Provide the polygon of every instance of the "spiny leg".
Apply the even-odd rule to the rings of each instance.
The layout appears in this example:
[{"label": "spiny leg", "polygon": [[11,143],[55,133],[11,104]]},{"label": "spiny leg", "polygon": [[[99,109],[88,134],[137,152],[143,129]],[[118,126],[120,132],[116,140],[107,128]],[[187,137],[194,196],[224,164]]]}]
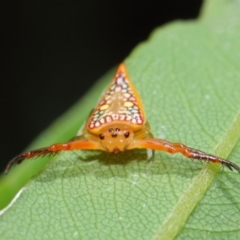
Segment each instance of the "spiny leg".
[{"label": "spiny leg", "polygon": [[5,169],[4,174],[7,174],[12,166],[18,164],[19,164],[26,159],[34,158],[35,157],[40,156],[44,156],[53,153],[49,148],[42,148],[40,149],[39,149],[20,154],[15,157],[11,160],[9,161]]},{"label": "spiny leg", "polygon": [[76,138],[77,140],[70,141],[66,143],[54,144],[48,147],[38,149],[26,152],[19,155],[15,157],[10,161],[9,162],[6,167],[4,173],[7,174],[12,166],[16,164],[20,164],[23,160],[30,159],[35,157],[48,155],[56,153],[60,151],[73,150],[89,150],[87,149],[96,150],[103,150],[99,143],[97,142],[91,141],[84,139],[80,139]]},{"label": "spiny leg", "polygon": [[129,149],[138,148],[151,148],[149,149],[164,151],[173,154],[177,153],[181,153],[182,154],[188,158],[200,160],[207,161],[207,162],[220,163],[225,166],[226,166],[231,170],[235,169],[236,170],[240,173],[240,167],[235,164],[234,163],[222,158],[209,154],[206,153],[199,150],[188,147],[180,143],[172,143],[164,140],[151,138],[150,139],[134,140],[129,147]]}]

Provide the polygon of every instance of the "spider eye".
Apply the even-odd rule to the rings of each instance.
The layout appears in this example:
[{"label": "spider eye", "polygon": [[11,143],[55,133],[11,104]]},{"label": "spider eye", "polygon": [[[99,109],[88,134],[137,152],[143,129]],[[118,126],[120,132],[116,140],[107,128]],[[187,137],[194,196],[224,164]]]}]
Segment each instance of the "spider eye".
[{"label": "spider eye", "polygon": [[128,138],[130,134],[129,132],[125,132],[124,134],[125,138]]},{"label": "spider eye", "polygon": [[104,135],[102,134],[99,135],[99,136],[102,141],[104,139]]},{"label": "spider eye", "polygon": [[120,129],[118,128],[116,128],[116,132],[120,132]]},{"label": "spider eye", "polygon": [[109,132],[112,132],[114,130],[111,128],[110,127]]},{"label": "spider eye", "polygon": [[117,137],[118,134],[115,132],[113,134],[112,132],[112,137]]}]

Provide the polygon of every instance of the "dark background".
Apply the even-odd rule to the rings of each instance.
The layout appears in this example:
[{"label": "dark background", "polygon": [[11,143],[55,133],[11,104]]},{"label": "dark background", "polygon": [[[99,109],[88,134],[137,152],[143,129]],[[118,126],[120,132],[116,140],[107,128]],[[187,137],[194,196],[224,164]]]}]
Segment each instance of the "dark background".
[{"label": "dark background", "polygon": [[192,19],[197,17],[202,4],[201,0],[132,1],[128,0],[117,1],[103,0],[83,1],[79,0],[59,1],[45,0],[23,1],[5,3],[0,10],[1,32],[1,42],[2,76],[0,82],[0,148],[1,152],[0,171],[2,171],[7,161],[20,152],[43,130],[55,119],[65,111],[83,95],[98,78],[115,65],[123,60],[139,42],[144,41],[154,28],[175,19]]}]

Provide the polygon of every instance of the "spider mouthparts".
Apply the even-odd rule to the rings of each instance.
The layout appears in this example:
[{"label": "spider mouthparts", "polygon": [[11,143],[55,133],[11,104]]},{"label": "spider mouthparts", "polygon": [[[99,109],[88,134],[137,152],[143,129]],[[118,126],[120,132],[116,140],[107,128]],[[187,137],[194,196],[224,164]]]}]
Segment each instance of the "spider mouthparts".
[{"label": "spider mouthparts", "polygon": [[116,147],[113,151],[113,153],[118,154],[116,153],[122,152],[117,148]]}]

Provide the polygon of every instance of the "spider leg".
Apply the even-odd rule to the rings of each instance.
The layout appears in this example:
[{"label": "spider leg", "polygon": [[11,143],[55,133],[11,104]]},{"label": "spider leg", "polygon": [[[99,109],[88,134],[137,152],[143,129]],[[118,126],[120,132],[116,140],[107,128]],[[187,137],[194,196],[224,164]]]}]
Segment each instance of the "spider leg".
[{"label": "spider leg", "polygon": [[182,154],[188,158],[200,160],[208,162],[219,163],[223,165],[228,167],[231,171],[234,169],[238,171],[240,174],[240,167],[235,164],[234,163],[222,158],[209,154],[206,153],[199,150],[188,147],[180,143],[172,143],[164,140],[152,138],[148,138],[150,139],[135,140],[129,145],[128,149],[139,148],[144,148],[163,151],[166,152],[173,154],[177,153],[181,153]]},{"label": "spider leg", "polygon": [[98,142],[92,141],[85,139],[80,139],[76,138],[76,140],[68,141],[70,142],[54,144],[48,147],[38,149],[29,151],[18,155],[11,160],[10,160],[5,169],[4,173],[7,174],[12,166],[16,164],[20,164],[24,160],[42,156],[49,155],[56,153],[60,151],[73,150],[103,150],[101,146]]}]

